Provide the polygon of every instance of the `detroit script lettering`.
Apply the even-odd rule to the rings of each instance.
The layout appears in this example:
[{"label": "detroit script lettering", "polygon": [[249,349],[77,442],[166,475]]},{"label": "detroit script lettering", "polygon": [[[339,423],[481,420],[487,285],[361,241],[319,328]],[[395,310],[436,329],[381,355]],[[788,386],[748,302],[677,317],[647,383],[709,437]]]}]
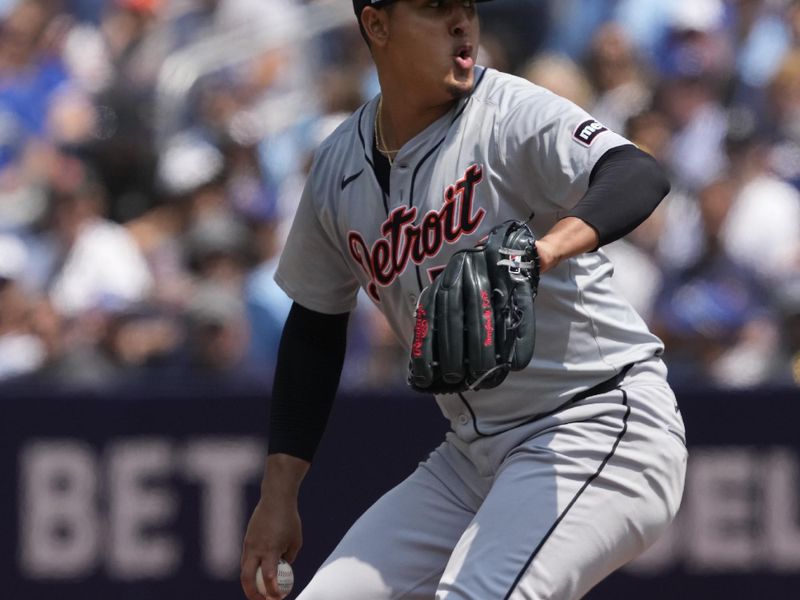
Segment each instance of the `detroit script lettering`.
[{"label": "detroit script lettering", "polygon": [[377,302],[381,302],[378,288],[390,285],[407,267],[409,260],[418,265],[437,254],[444,243],[454,244],[462,235],[473,233],[485,217],[485,209],[479,208],[473,212],[476,188],[483,178],[482,167],[474,164],[467,168],[462,178],[454,184],[447,187],[444,193],[444,205],[437,211],[430,211],[417,223],[417,207],[397,207],[380,226],[380,236],[370,248],[360,233],[356,231],[348,232],[348,245],[350,254],[370,278],[370,282],[367,286],[367,293]]}]

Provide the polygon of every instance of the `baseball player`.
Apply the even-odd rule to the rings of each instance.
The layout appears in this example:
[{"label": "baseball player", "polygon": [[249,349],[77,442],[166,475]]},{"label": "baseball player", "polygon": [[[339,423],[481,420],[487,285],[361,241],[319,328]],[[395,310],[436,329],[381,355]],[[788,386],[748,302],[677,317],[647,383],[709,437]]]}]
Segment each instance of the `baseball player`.
[{"label": "baseball player", "polygon": [[260,565],[267,581],[268,598],[278,598],[274,571],[279,556],[293,562],[301,545],[301,523],[297,508],[298,488],[312,461],[336,391],[345,352],[345,330],[360,287],[384,313],[401,343],[411,349],[417,299],[459,249],[474,247],[496,225],[510,219],[527,221],[536,237],[541,271],[536,307],[536,344],[531,362],[495,388],[435,396],[452,431],[419,467],[360,517],[299,596],[301,600],[414,600],[575,599],[648,547],[670,523],[680,505],[686,462],[684,427],[660,357],[664,348],[626,301],[611,291],[612,266],[599,248],[637,227],[663,198],[670,187],[656,161],[573,104],[527,81],[474,64],[480,36],[476,0],[353,0],[354,9],[378,70],[381,92],[344,122],[319,148],[275,277],[294,302],[283,332],[274,387],[269,445],[260,501],[254,510],[243,545],[241,580],[247,598],[258,600],[254,574]]}]

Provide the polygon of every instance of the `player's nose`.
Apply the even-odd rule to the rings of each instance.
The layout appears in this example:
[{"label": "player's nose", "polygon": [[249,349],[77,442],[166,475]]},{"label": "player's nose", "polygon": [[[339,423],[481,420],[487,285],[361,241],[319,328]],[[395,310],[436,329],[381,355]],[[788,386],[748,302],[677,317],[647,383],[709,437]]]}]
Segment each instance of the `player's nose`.
[{"label": "player's nose", "polygon": [[450,20],[449,27],[451,35],[455,37],[463,37],[472,30],[475,13],[475,9],[472,5],[456,2],[451,5],[449,13]]}]

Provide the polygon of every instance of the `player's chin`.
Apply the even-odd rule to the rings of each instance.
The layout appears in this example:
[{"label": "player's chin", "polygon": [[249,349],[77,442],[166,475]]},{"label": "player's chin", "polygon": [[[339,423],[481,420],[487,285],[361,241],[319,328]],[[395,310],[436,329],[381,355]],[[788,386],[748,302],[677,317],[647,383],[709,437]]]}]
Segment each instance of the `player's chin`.
[{"label": "player's chin", "polygon": [[470,94],[474,86],[474,73],[471,68],[468,72],[454,72],[450,74],[445,82],[445,85],[450,96],[455,99],[460,99]]}]

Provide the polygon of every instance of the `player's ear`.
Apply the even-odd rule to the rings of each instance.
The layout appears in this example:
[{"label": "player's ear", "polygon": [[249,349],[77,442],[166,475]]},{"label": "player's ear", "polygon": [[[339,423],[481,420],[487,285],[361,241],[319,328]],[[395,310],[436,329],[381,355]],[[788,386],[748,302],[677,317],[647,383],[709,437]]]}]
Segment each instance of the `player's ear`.
[{"label": "player's ear", "polygon": [[363,9],[361,15],[361,22],[365,33],[368,38],[370,46],[375,47],[379,47],[383,46],[388,38],[388,11],[374,8],[368,6]]}]

